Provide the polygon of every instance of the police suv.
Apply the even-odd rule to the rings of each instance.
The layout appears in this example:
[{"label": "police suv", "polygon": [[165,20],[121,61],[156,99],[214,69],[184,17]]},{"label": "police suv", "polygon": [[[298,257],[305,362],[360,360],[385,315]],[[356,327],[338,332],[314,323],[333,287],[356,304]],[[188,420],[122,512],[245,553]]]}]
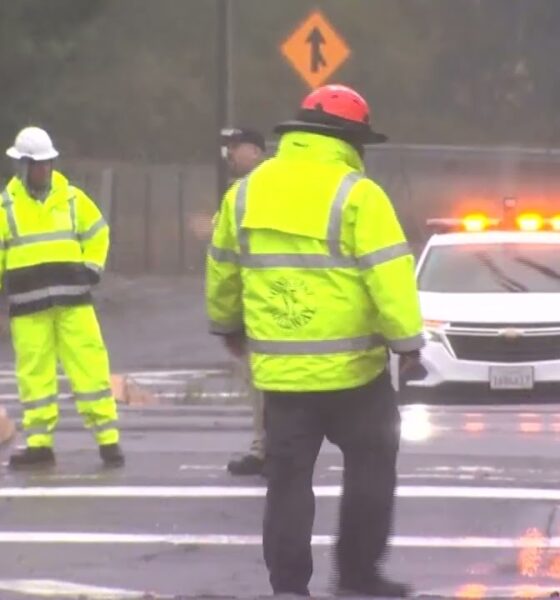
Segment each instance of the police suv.
[{"label": "police suv", "polygon": [[422,352],[422,360],[428,375],[420,380],[398,381],[395,356],[393,360],[393,377],[403,400],[445,402],[461,401],[476,402],[494,401],[499,398],[524,401],[539,400],[560,400],[560,216],[546,217],[536,213],[516,215],[506,211],[501,219],[492,219],[482,214],[474,214],[461,219],[432,219],[427,224],[440,230],[430,238],[418,261],[417,278],[425,330],[426,345]]}]

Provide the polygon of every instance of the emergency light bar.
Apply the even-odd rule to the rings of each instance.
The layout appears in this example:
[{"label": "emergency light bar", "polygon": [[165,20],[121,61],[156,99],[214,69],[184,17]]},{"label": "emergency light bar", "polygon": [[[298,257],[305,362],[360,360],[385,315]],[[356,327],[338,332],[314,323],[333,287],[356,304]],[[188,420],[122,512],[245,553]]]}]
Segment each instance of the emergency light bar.
[{"label": "emergency light bar", "polygon": [[463,218],[433,218],[426,221],[427,226],[431,228],[442,232],[455,231],[477,232],[481,232],[489,229],[498,227],[500,223],[499,219],[489,217],[483,214],[468,215]]},{"label": "emergency light bar", "polygon": [[505,218],[501,219],[490,217],[482,213],[474,213],[461,218],[433,218],[426,221],[427,226],[439,232],[463,231],[471,233],[483,232],[487,230],[516,230],[528,232],[535,232],[547,229],[560,232],[560,214],[547,218],[538,213],[523,213],[516,216],[514,220]]}]

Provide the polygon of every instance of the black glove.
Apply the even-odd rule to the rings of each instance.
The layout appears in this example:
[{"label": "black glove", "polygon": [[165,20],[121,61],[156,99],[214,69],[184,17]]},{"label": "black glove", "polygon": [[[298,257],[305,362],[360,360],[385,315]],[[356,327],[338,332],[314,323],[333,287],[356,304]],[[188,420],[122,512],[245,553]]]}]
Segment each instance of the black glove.
[{"label": "black glove", "polygon": [[419,350],[399,354],[399,377],[401,382],[405,383],[409,381],[424,379],[428,374],[428,371],[421,362],[421,355]]}]

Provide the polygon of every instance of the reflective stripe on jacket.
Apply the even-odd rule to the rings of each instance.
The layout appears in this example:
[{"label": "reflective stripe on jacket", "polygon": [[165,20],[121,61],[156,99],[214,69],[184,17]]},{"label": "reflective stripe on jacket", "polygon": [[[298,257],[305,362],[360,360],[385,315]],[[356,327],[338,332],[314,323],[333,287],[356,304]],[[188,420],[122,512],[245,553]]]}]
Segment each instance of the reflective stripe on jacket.
[{"label": "reflective stripe on jacket", "polygon": [[387,366],[387,346],[397,353],[415,350],[423,346],[422,325],[414,272],[414,261],[390,201],[380,187],[362,174],[363,166],[357,152],[343,141],[311,133],[289,133],[282,138],[277,156],[266,162],[227,192],[213,235],[207,261],[207,307],[212,333],[225,334],[245,329],[248,337],[255,385],[260,389],[286,391],[331,390],[358,387],[377,377]]},{"label": "reflective stripe on jacket", "polygon": [[100,273],[104,268],[109,246],[109,229],[98,208],[84,192],[70,184],[62,174],[55,171],[52,175],[51,191],[43,202],[32,198],[19,178],[14,177],[0,196],[0,274],[7,292],[11,316],[30,314],[57,305],[77,305],[91,303],[91,275],[87,269]]}]

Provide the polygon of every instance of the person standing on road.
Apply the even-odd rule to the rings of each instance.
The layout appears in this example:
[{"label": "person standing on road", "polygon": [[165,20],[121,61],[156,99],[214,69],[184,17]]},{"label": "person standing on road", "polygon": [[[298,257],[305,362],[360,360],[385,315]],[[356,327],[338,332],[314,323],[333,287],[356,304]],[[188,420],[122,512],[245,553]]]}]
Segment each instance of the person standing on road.
[{"label": "person standing on road", "polygon": [[121,466],[124,462],[117,425],[117,407],[111,389],[108,357],[92,302],[91,288],[99,282],[109,249],[109,228],[96,205],[83,191],[72,185],[64,175],[52,168],[58,154],[47,132],[37,127],[27,127],[20,132],[6,154],[15,161],[16,173],[1,194],[0,219],[0,272],[7,295],[19,393],[23,408],[23,426],[27,443],[26,448],[10,457],[9,466],[14,469],[32,466],[46,466],[54,463],[53,438],[59,415],[58,401],[57,362],[61,363],[70,381],[76,409],[83,417],[85,426],[93,431],[103,462],[108,466]]},{"label": "person standing on road", "polygon": [[336,554],[337,587],[340,594],[399,597],[409,594],[408,586],[388,580],[380,570],[392,524],[400,418],[388,371],[388,348],[399,355],[402,372],[417,370],[424,341],[412,256],[392,206],[382,189],[364,175],[363,144],[385,141],[386,137],[371,130],[368,103],[355,91],[345,86],[329,85],[313,91],[304,100],[296,119],[277,125],[275,132],[282,134],[277,155],[260,166],[226,192],[207,263],[207,305],[211,333],[223,336],[230,349],[249,348],[255,387],[264,391],[267,471],[267,490],[263,535],[264,556],[274,593],[309,595],[308,584],[312,574],[311,537],[314,517],[313,470],[324,437],[339,446],[344,456],[343,490]]},{"label": "person standing on road", "polygon": [[[249,393],[253,420],[253,439],[249,451],[238,458],[232,458],[226,467],[231,474],[241,476],[262,475],[264,466],[264,446],[265,442],[263,394],[253,386],[247,355],[243,348],[240,358],[243,371],[243,377]],[[224,157],[227,161],[232,182],[246,176],[263,161],[266,151],[265,140],[261,133],[255,130],[243,128],[244,129],[231,129],[222,131]]]}]

